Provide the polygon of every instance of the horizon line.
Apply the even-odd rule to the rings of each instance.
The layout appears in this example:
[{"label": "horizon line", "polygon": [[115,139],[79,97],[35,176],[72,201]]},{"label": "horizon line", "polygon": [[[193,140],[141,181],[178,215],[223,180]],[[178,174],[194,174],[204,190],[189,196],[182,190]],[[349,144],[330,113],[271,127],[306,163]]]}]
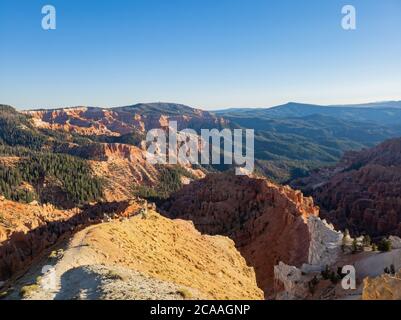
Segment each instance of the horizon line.
[{"label": "horizon line", "polygon": [[178,105],[204,111],[214,112],[218,112],[226,110],[245,109],[267,109],[293,104],[314,106],[323,107],[355,107],[365,105],[372,105],[384,103],[401,103],[401,97],[398,99],[378,100],[365,102],[353,103],[329,104],[324,104],[296,101],[288,101],[283,103],[267,106],[237,106],[217,108],[204,108],[196,106],[189,104],[178,102],[157,101],[147,102],[139,102],[128,104],[108,106],[94,105],[81,105],[59,106],[33,107],[23,108],[10,104],[4,103],[0,103],[1,106],[8,106],[20,111],[58,110],[65,109],[89,108],[110,109],[133,106],[138,105],[165,104]]}]

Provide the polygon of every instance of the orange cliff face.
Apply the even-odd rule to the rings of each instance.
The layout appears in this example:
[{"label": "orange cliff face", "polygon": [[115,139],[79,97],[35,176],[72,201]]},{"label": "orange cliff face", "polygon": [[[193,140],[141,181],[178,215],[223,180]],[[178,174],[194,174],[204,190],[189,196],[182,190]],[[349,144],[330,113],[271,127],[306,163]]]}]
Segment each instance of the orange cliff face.
[{"label": "orange cliff face", "polygon": [[32,117],[33,123],[36,127],[69,132],[74,132],[83,135],[91,136],[92,135],[119,136],[135,132],[139,132],[143,133],[154,128],[163,128],[168,127],[168,121],[176,121],[179,130],[186,128],[218,128],[226,123],[224,119],[217,117],[206,111],[201,110],[179,105],[173,105],[178,110],[168,111],[164,112],[163,107],[158,107],[152,112],[145,112],[142,105],[133,105],[135,106],[106,109],[94,107],[77,107],[57,109],[47,109],[28,111],[24,112]]},{"label": "orange cliff face", "polygon": [[192,220],[197,228],[201,232],[214,235],[219,234],[228,236],[233,239],[238,249],[246,260],[248,265],[255,268],[258,286],[263,289],[266,295],[271,294],[274,286],[274,266],[281,261],[287,264],[299,267],[304,263],[308,263],[311,238],[307,222],[308,217],[318,217],[318,208],[314,206],[312,199],[303,197],[301,192],[295,191],[288,187],[279,186],[261,178],[253,178],[246,176],[235,176],[231,174],[210,174],[205,179],[193,182],[171,197],[164,207],[171,217]]},{"label": "orange cliff face", "polygon": [[32,117],[34,125],[39,128],[43,128],[55,130],[62,130],[68,132],[74,132],[83,135],[95,135],[118,136],[133,132],[135,128],[143,129],[143,124],[141,121],[140,117],[130,117],[122,118],[118,116],[118,114],[110,110],[98,108],[78,107],[68,108],[50,110],[42,110],[26,111],[25,113]]},{"label": "orange cliff face", "polygon": [[83,227],[102,222],[105,216],[117,218],[124,217],[128,217],[136,213],[141,206],[135,201],[100,203],[93,205],[88,205],[80,209],[76,208],[68,210],[60,210],[49,204],[44,205],[40,205],[35,202],[31,204],[24,204],[6,200],[2,196],[0,199],[0,281],[5,281],[20,271],[24,270],[32,261],[57,242],[62,237],[68,236]]},{"label": "orange cliff face", "polygon": [[57,228],[51,231],[45,227],[54,225],[61,221],[67,221],[77,214],[78,210],[60,210],[56,209],[51,205],[40,206],[36,204],[29,205],[6,200],[2,197],[0,200],[0,281],[4,281],[15,272],[20,270],[24,267],[38,254],[47,247],[54,243],[57,238],[55,236]]}]

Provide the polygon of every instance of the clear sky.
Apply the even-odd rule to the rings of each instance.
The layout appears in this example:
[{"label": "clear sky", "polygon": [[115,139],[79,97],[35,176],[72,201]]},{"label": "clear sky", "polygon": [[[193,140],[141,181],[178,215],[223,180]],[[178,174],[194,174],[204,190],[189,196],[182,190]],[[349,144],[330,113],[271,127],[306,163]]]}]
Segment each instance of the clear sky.
[{"label": "clear sky", "polygon": [[[205,109],[268,106],[294,101],[324,104],[353,103],[387,100],[401,100],[401,0],[395,0],[202,0],[63,0],[0,0],[0,103],[13,105],[21,109],[75,105],[108,106],[126,105],[140,102],[178,102]],[[347,32],[341,28],[341,7],[346,4],[355,5],[357,15],[357,30]],[[57,30],[44,31],[41,26],[42,5],[53,4],[57,11]]]}]

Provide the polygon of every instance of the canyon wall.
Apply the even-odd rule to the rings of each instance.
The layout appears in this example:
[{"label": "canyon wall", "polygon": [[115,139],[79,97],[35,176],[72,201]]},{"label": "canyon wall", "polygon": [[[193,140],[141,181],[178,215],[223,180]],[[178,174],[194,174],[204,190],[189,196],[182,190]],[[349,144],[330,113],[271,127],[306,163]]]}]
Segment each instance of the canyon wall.
[{"label": "canyon wall", "polygon": [[0,281],[5,281],[16,274],[17,272],[22,271],[34,260],[63,237],[67,237],[83,227],[101,222],[113,218],[128,217],[137,213],[140,208],[138,204],[129,202],[120,202],[100,203],[93,205],[88,205],[80,209],[63,210],[59,210],[50,205],[24,204],[13,202],[4,199],[0,201]]},{"label": "canyon wall", "polygon": [[184,219],[193,221],[197,229],[204,233],[225,235],[234,240],[238,249],[245,258],[248,264],[255,268],[258,284],[267,294],[272,293],[274,285],[274,267],[281,261],[287,264],[299,267],[310,262],[310,257],[314,263],[322,253],[320,248],[314,254],[310,253],[311,244],[316,247],[312,242],[313,235],[311,235],[308,223],[309,218],[318,216],[319,210],[313,203],[312,199],[304,197],[301,192],[295,191],[288,187],[279,186],[265,179],[245,176],[236,176],[232,174],[209,174],[206,178],[193,182],[174,195],[163,207],[170,217]]}]

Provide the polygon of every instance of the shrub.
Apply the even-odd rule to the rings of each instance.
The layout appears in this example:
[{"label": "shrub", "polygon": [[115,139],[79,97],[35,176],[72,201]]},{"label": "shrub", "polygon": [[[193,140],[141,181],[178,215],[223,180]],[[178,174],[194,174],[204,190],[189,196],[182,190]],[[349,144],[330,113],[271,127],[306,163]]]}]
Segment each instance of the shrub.
[{"label": "shrub", "polygon": [[181,295],[183,297],[181,298],[187,299],[191,299],[192,297],[191,291],[190,293],[189,290],[185,289],[186,288],[182,288],[178,290],[177,289],[177,294]]},{"label": "shrub", "polygon": [[54,250],[50,253],[49,258],[50,259],[58,259],[62,257],[64,253],[64,250],[62,249],[58,249],[60,250]]},{"label": "shrub", "polygon": [[8,291],[1,291],[0,294],[0,299],[3,299],[7,297],[9,293]]},{"label": "shrub", "polygon": [[342,271],[342,269],[343,268],[339,267],[337,269],[337,276],[339,280],[344,278],[346,274],[345,275]]},{"label": "shrub", "polygon": [[395,276],[396,272],[394,264],[391,264],[390,268],[390,272],[393,276],[394,274]]},{"label": "shrub", "polygon": [[158,184],[154,187],[142,186],[138,186],[133,188],[133,194],[136,196],[158,202],[159,200],[163,200],[167,198],[173,193],[179,190],[182,186],[181,178],[186,177],[193,180],[197,178],[185,169],[177,165],[173,166],[169,166],[157,165],[156,167],[159,173]]},{"label": "shrub", "polygon": [[35,284],[30,284],[32,285],[27,285],[22,287],[20,291],[20,294],[21,298],[26,298],[32,295],[32,293],[33,293],[39,289],[39,285]]},{"label": "shrub", "polygon": [[326,265],[325,270],[321,271],[321,275],[324,280],[326,280],[330,279],[331,273],[330,269],[328,265]]},{"label": "shrub", "polygon": [[356,239],[354,239],[352,243],[352,252],[353,254],[358,252],[359,249],[358,244]]},{"label": "shrub", "polygon": [[317,284],[318,286],[319,281],[315,275],[314,278],[308,282],[308,284],[309,292],[313,295],[315,292]]},{"label": "shrub", "polygon": [[109,270],[106,275],[107,278],[113,280],[124,280],[124,276],[123,276],[117,272],[113,270]]},{"label": "shrub", "polygon": [[366,248],[367,247],[371,245],[371,239],[369,235],[365,235],[363,239],[363,244]]},{"label": "shrub", "polygon": [[378,250],[384,252],[392,251],[391,250],[391,241],[390,241],[387,239],[383,238],[379,243],[378,246]]},{"label": "shrub", "polygon": [[343,277],[337,274],[333,271],[330,273],[330,280],[333,284],[337,284],[342,278]]},{"label": "shrub", "polygon": [[326,265],[325,270],[324,269],[321,273],[322,278],[325,280],[329,280],[334,284],[335,284],[340,280],[342,279],[341,268],[339,268],[337,269],[337,273],[331,270],[328,265]]}]

